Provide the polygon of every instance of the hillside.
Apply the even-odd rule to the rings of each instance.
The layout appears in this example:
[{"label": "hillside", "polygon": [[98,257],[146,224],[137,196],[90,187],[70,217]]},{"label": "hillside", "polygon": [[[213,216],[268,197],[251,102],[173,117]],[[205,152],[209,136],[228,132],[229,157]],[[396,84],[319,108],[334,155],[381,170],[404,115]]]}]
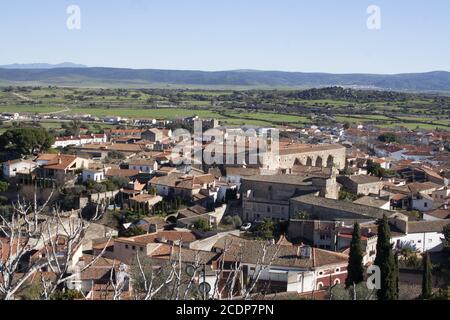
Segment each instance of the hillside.
[{"label": "hillside", "polygon": [[215,72],[145,69],[93,68],[73,67],[69,68],[48,68],[22,69],[0,68],[0,85],[17,85],[38,84],[45,85],[78,86],[149,87],[155,87],[169,85],[176,87],[192,86],[203,87],[235,87],[262,88],[266,87],[277,88],[304,88],[334,86],[344,86],[358,88],[404,91],[423,91],[450,92],[450,72],[439,71],[426,73],[418,73],[391,75],[359,74],[337,74],[242,70],[232,71],[219,71]]}]

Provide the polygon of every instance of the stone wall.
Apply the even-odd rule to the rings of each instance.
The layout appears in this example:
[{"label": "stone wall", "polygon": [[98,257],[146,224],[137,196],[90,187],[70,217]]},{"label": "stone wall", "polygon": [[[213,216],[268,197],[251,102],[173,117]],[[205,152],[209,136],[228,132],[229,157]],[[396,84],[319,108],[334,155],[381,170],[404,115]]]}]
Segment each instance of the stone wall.
[{"label": "stone wall", "polygon": [[329,208],[317,205],[313,205],[305,203],[300,202],[295,200],[290,200],[290,217],[296,217],[297,213],[303,211],[309,214],[311,218],[318,220],[335,221],[344,221],[353,222],[356,220],[366,221],[370,221],[375,220],[366,216],[343,210],[339,210],[334,208]]},{"label": "stone wall", "polygon": [[84,208],[90,203],[105,203],[112,199],[114,199],[120,192],[120,190],[115,190],[113,191],[109,191],[102,193],[91,194],[90,196],[86,197],[80,197],[80,202],[79,207],[80,209]]},{"label": "stone wall", "polygon": [[241,186],[242,204],[242,219],[245,221],[253,221],[268,218],[276,220],[289,220],[290,215],[289,206],[290,199],[296,196],[308,194],[314,194],[318,196],[334,199],[338,199],[339,187],[334,177],[328,179],[322,178],[311,178],[312,184],[299,184],[277,183],[269,181],[261,181],[247,180],[243,178]]},{"label": "stone wall", "polygon": [[334,167],[342,171],[345,167],[346,161],[346,151],[345,147],[337,147],[333,149],[315,150],[307,150],[307,149],[297,153],[292,153],[279,156],[279,163],[280,169],[292,169],[293,166],[299,164],[307,166],[326,167]]}]

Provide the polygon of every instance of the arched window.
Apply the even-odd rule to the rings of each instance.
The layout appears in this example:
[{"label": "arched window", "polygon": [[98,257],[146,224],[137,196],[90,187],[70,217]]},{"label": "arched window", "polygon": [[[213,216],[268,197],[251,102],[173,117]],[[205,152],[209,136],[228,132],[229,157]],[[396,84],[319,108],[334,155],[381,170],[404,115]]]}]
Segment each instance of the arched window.
[{"label": "arched window", "polygon": [[332,168],[334,165],[334,160],[333,156],[329,155],[327,161],[327,166],[328,168]]},{"label": "arched window", "polygon": [[306,167],[307,166],[312,166],[313,161],[311,157],[307,157]]},{"label": "arched window", "polygon": [[315,166],[318,167],[322,167],[323,163],[323,161],[322,157],[318,157],[316,160]]}]

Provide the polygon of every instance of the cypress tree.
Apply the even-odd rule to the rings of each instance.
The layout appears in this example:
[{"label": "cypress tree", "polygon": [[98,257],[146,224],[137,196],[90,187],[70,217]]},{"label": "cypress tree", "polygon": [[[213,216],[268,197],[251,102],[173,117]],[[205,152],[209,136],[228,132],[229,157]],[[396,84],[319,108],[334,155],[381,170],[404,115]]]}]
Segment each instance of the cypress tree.
[{"label": "cypress tree", "polygon": [[394,256],[390,240],[390,231],[387,217],[384,215],[378,226],[377,253],[375,261],[375,265],[380,268],[381,276],[381,288],[377,292],[377,296],[379,300],[396,300],[398,295],[396,281],[397,283],[398,272],[396,269]]},{"label": "cypress tree", "polygon": [[355,223],[350,246],[349,259],[347,270],[346,286],[347,288],[353,285],[362,282],[364,278],[363,255],[361,241],[361,235],[359,223]]},{"label": "cypress tree", "polygon": [[399,268],[398,261],[399,259],[398,252],[395,252],[394,258],[395,272],[395,282],[396,294],[396,298],[394,299],[398,300],[399,298]]},{"label": "cypress tree", "polygon": [[422,299],[429,299],[432,295],[432,275],[431,270],[432,268],[428,252],[424,254],[423,259],[423,267],[422,288]]}]

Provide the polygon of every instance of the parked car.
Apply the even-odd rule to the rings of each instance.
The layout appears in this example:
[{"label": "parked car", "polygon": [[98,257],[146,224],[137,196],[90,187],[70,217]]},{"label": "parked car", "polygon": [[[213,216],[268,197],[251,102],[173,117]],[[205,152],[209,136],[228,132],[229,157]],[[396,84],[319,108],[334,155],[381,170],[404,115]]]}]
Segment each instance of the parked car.
[{"label": "parked car", "polygon": [[241,227],[241,231],[249,231],[251,229],[252,225],[251,223],[244,223]]}]

